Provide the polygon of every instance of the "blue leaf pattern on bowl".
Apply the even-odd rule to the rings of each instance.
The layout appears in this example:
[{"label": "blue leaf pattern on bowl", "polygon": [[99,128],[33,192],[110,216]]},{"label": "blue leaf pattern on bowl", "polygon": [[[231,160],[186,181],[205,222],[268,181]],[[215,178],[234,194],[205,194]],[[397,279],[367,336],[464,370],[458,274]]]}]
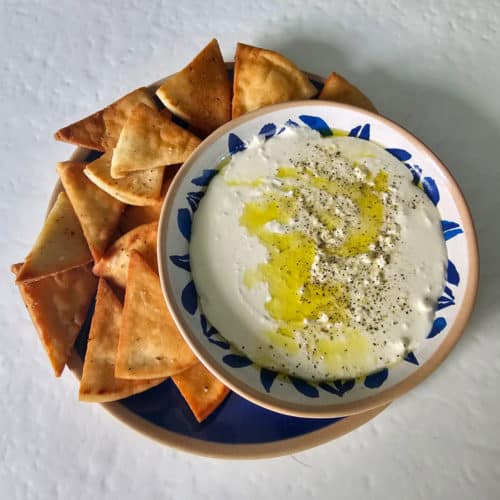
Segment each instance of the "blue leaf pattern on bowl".
[{"label": "blue leaf pattern on bowl", "polygon": [[463,231],[460,227],[460,225],[456,222],[444,220],[442,220],[441,225],[445,241],[447,241],[458,235],[463,233]]},{"label": "blue leaf pattern on bowl", "polygon": [[439,297],[437,306],[437,310],[440,310],[450,306],[455,305],[455,298],[453,292],[450,287],[446,286],[445,285],[443,292],[443,294]]},{"label": "blue leaf pattern on bowl", "polygon": [[228,149],[230,154],[232,155],[240,151],[242,151],[246,149],[246,145],[236,134],[232,133],[230,133],[228,139]]},{"label": "blue leaf pattern on bowl", "polygon": [[185,208],[178,209],[177,220],[177,224],[180,231],[183,236],[189,241],[191,237],[191,230],[192,222],[191,215],[189,209]]},{"label": "blue leaf pattern on bowl", "polygon": [[385,368],[377,372],[367,376],[364,381],[364,385],[368,388],[374,389],[380,387],[384,383],[388,376],[388,370],[389,369]]},{"label": "blue leaf pattern on bowl", "polygon": [[205,315],[204,314],[200,314],[200,322],[202,330],[205,336],[208,337],[218,333],[217,329],[208,323],[208,322]]},{"label": "blue leaf pattern on bowl", "polygon": [[350,130],[349,134],[347,135],[350,137],[357,137],[359,133],[361,130],[362,126],[360,125],[359,125]]},{"label": "blue leaf pattern on bowl", "polygon": [[443,331],[447,324],[446,319],[443,317],[439,317],[434,320],[431,330],[427,336],[427,338],[432,338],[434,337]]},{"label": "blue leaf pattern on bowl", "polygon": [[347,135],[350,137],[356,137],[365,140],[369,140],[370,138],[370,134],[371,130],[370,125],[369,123],[366,124],[357,126],[350,130],[349,134]]},{"label": "blue leaf pattern on bowl", "polygon": [[268,123],[263,126],[259,132],[258,136],[264,136],[266,140],[272,137],[276,134],[276,129],[277,131],[276,125],[272,123]]},{"label": "blue leaf pattern on bowl", "polygon": [[459,225],[457,222],[445,220],[443,220],[441,221],[441,225],[443,232],[452,229],[459,227]]},{"label": "blue leaf pattern on bowl", "polygon": [[201,175],[191,180],[191,183],[203,187],[208,186],[211,180],[218,172],[216,169],[204,169]]},{"label": "blue leaf pattern on bowl", "polygon": [[458,285],[460,281],[460,277],[457,269],[453,262],[450,260],[448,260],[447,271],[447,279],[448,283],[452,284],[457,286]]},{"label": "blue leaf pattern on bowl", "polygon": [[286,127],[298,127],[299,125],[294,121],[290,119],[288,119],[285,123],[283,127],[281,128],[277,134],[278,135],[285,131],[286,129]]},{"label": "blue leaf pattern on bowl", "polygon": [[181,295],[181,301],[184,308],[192,315],[196,312],[198,301],[198,297],[195,286],[194,282],[192,280],[183,288]]},{"label": "blue leaf pattern on bowl", "polygon": [[412,165],[408,163],[404,163],[404,164],[408,169],[411,173],[413,178],[412,181],[414,185],[419,186],[421,177],[422,171],[421,167],[417,165]]},{"label": "blue leaf pattern on bowl", "polygon": [[[421,187],[435,205],[439,202],[440,196],[438,187],[434,179],[428,176],[423,177],[421,166],[407,163],[412,157],[411,152],[398,148],[387,148],[385,150],[404,163],[412,174],[414,184]],[[314,398],[319,396],[318,387],[340,398],[355,386],[355,380],[336,381],[317,384],[310,383],[299,378],[287,377],[297,391],[307,397]],[[204,194],[203,190],[196,192],[187,192],[186,199],[189,208],[179,208],[177,215],[177,225],[182,235],[189,241],[191,236],[192,213],[196,211]],[[460,282],[460,275],[453,262],[448,259],[447,274],[447,285],[438,301],[437,311],[455,305],[455,297],[450,285],[458,286]],[[200,320],[203,333],[209,342],[224,350],[229,350],[231,346],[207,320],[201,312]],[[192,279],[184,288],[181,294],[182,306],[192,315],[198,310],[198,297]],[[332,136],[332,130],[323,119],[316,116],[300,115],[299,119],[309,127],[320,132],[324,136]],[[288,127],[299,127],[298,123],[289,118],[278,131],[275,123],[268,123],[261,127],[259,134],[266,139],[281,133]],[[388,378],[389,370],[385,368],[364,378],[364,386],[370,389],[380,388]],[[223,356],[222,361],[233,368],[243,368],[256,365],[245,356],[232,353]],[[464,232],[459,223],[442,219],[441,224],[445,242]],[[278,373],[259,366],[261,383],[266,392],[270,392]],[[205,188],[219,171],[215,169],[204,169],[201,175],[191,180],[192,184]],[[232,154],[247,148],[246,143],[235,134],[228,134],[228,150]],[[370,140],[370,124],[356,126],[350,130],[349,136]],[[436,317],[427,338],[433,338],[446,328],[447,324],[445,317]],[[189,255],[170,255],[170,260],[176,266],[190,272]],[[418,366],[419,363],[414,353],[410,352],[405,356],[404,361]]]},{"label": "blue leaf pattern on bowl", "polygon": [[224,340],[220,340],[212,338],[209,338],[208,341],[213,344],[225,350],[227,350],[230,348],[230,344],[226,341]]},{"label": "blue leaf pattern on bowl", "polygon": [[265,390],[269,393],[273,383],[277,375],[277,372],[265,368],[261,368],[260,373],[260,379],[261,383]]},{"label": "blue leaf pattern on bowl", "polygon": [[185,254],[187,255],[171,255],[170,258],[171,262],[178,267],[183,269],[189,272],[191,271],[190,265],[189,254]]},{"label": "blue leaf pattern on bowl", "polygon": [[249,360],[246,356],[243,356],[235,354],[227,354],[229,355],[225,355],[222,359],[224,363],[233,368],[240,368],[249,366],[253,364],[253,362]]},{"label": "blue leaf pattern on bowl", "polygon": [[439,191],[436,183],[434,179],[430,177],[424,177],[423,182],[423,187],[424,191],[435,205],[439,204],[440,196]]},{"label": "blue leaf pattern on bowl", "polygon": [[348,379],[346,380],[336,380],[331,384],[323,382],[319,384],[319,387],[328,392],[337,396],[342,397],[347,392],[351,390],[355,385],[355,379]]},{"label": "blue leaf pattern on bowl", "polygon": [[317,131],[324,137],[333,135],[331,128],[322,118],[316,116],[306,115],[299,115],[299,119],[312,129]]},{"label": "blue leaf pattern on bowl", "polygon": [[301,393],[306,396],[310,398],[315,398],[319,397],[319,392],[317,388],[305,381],[299,378],[289,376],[289,378],[295,388]]},{"label": "blue leaf pattern on bowl", "polygon": [[[203,334],[206,336],[209,342],[227,351],[230,347],[230,344],[224,339],[220,336],[216,328],[209,324],[204,314],[200,314],[200,321]],[[217,339],[212,337],[217,336]]]},{"label": "blue leaf pattern on bowl", "polygon": [[413,352],[409,352],[403,359],[406,361],[415,365],[419,365],[419,363],[414,353]]},{"label": "blue leaf pattern on bowl", "polygon": [[397,158],[399,160],[403,162],[405,162],[411,158],[412,156],[409,152],[403,149],[395,148],[386,148],[386,151]]},{"label": "blue leaf pattern on bowl", "polygon": [[361,139],[368,140],[370,139],[370,124],[365,124],[361,130],[358,137]]},{"label": "blue leaf pattern on bowl", "polygon": [[204,191],[200,191],[196,192],[189,192],[187,193],[186,198],[191,209],[193,213],[197,210],[199,204],[205,193]]}]

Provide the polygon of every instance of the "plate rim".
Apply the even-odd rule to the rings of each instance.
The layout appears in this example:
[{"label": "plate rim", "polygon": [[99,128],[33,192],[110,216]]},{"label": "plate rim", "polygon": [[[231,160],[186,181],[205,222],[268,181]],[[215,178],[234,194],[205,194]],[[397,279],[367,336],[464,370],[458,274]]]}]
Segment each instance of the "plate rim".
[{"label": "plate rim", "polygon": [[[128,428],[162,445],[193,454],[212,458],[245,460],[250,459],[259,459],[280,457],[307,450],[336,439],[354,430],[368,422],[388,407],[390,402],[366,412],[353,416],[345,416],[341,421],[335,422],[323,428],[294,437],[263,443],[235,444],[228,444],[194,438],[161,427],[145,419],[127,408],[119,401],[107,403],[98,403],[101,407]],[[67,366],[78,381],[81,379],[83,362],[74,346]],[[76,146],[68,161],[85,161],[92,150]],[[46,216],[55,202],[57,196],[63,189],[62,182],[58,179],[52,191],[47,207]],[[325,78],[308,72],[303,72],[311,79],[324,83]],[[171,75],[149,84],[148,88],[155,89]],[[226,68],[231,71],[234,67],[234,62],[226,62]]]}]

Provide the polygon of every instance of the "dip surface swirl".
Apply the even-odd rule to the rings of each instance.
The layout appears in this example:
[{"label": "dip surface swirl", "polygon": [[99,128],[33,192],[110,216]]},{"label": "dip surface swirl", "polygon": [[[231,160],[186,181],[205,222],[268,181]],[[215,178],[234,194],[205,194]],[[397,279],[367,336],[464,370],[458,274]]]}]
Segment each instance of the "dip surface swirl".
[{"label": "dip surface swirl", "polygon": [[208,319],[231,344],[261,366],[284,373],[316,381],[358,377],[397,363],[408,352],[415,350],[431,328],[436,302],[444,286],[446,253],[438,211],[422,190],[412,184],[412,177],[403,164],[372,142],[346,137],[323,137],[311,129],[289,127],[281,134],[265,141],[256,137],[246,150],[233,155],[212,181],[195,214],[190,249],[191,268],[203,312]]}]

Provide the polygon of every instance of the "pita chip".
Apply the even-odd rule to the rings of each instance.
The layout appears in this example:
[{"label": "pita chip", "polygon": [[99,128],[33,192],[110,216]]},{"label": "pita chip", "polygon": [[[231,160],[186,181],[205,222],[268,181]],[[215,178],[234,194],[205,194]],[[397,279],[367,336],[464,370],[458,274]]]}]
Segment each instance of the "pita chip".
[{"label": "pita chip", "polygon": [[[59,377],[70,357],[75,340],[84,322],[97,287],[97,278],[91,273],[91,265],[84,266],[68,270],[36,281],[19,283],[19,289],[20,293],[52,366],[55,375]],[[18,273],[23,264],[17,264],[12,267],[13,272]]]},{"label": "pita chip", "polygon": [[24,263],[17,276],[16,283],[39,279],[86,264],[92,261],[92,256],[82,230],[80,223],[70,202],[65,192],[61,192],[58,196],[54,205],[49,213],[34,245],[31,251],[26,258]]},{"label": "pita chip", "polygon": [[158,223],[155,222],[139,226],[123,235],[108,248],[104,255],[94,266],[93,271],[96,276],[106,278],[119,287],[124,288],[126,287],[131,255],[134,250],[138,251],[152,269],[157,270],[157,235]]},{"label": "pita chip", "polygon": [[87,178],[83,172],[86,167],[85,163],[67,161],[69,162],[58,163],[57,170],[60,178],[69,199],[78,218],[92,255],[95,261],[99,260],[113,237],[125,205],[103,191]]},{"label": "pita chip", "polygon": [[141,207],[139,206],[127,206],[120,220],[119,227],[122,233],[125,233],[141,225],[150,223],[151,222],[158,222],[163,204],[163,199],[154,205]]},{"label": "pita chip", "polygon": [[137,104],[142,103],[154,109],[157,107],[152,92],[148,89],[143,87],[135,90],[103,109],[81,120],[61,129],[55,133],[55,139],[102,152],[109,151],[115,146],[123,126],[131,111]]},{"label": "pita chip", "polygon": [[329,100],[352,105],[377,113],[377,110],[369,98],[365,95],[355,86],[339,74],[334,72],[327,78],[318,99]]},{"label": "pita chip", "polygon": [[305,74],[292,62],[277,52],[238,43],[235,55],[235,69],[233,85],[232,118],[235,118],[246,113],[269,105],[296,100],[311,98],[318,92]]},{"label": "pita chip", "polygon": [[148,206],[127,206],[122,214],[119,224],[120,230],[123,234],[131,230],[140,225],[159,221],[164,199],[173,180],[179,168],[175,167],[173,168],[166,169],[162,189],[161,200],[154,205]]},{"label": "pita chip", "polygon": [[151,269],[140,253],[133,251],[130,260],[124,306],[115,369],[115,376],[127,379],[140,379],[164,377],[174,375],[194,365],[197,359],[178,331],[165,302],[158,275]]},{"label": "pita chip", "polygon": [[226,67],[217,40],[213,39],[186,67],[176,74],[168,78],[162,86],[156,91],[156,95],[170,111],[184,120],[192,126],[194,130],[200,131],[203,135],[207,135],[217,128],[231,119],[231,87],[228,77]]},{"label": "pita chip", "polygon": [[216,410],[218,406],[222,403],[230,391],[229,389],[211,374],[202,364],[199,362],[192,367],[171,377],[177,387],[196,418],[200,423]]},{"label": "pita chip", "polygon": [[158,203],[161,197],[161,190],[163,179],[164,168],[163,167],[131,173],[121,179],[116,179],[111,176],[111,153],[106,153],[86,166],[84,173],[94,184],[114,198],[126,204],[142,206],[151,205]]},{"label": "pita chip", "polygon": [[89,402],[109,402],[124,398],[142,392],[163,382],[165,378],[160,378],[149,380],[126,380],[116,378],[114,374],[115,368],[115,362],[122,316],[122,305],[104,279],[100,279],[98,288],[94,313],[92,320],[79,390],[79,400]]},{"label": "pita chip", "polygon": [[120,178],[132,172],[143,171],[184,162],[201,141],[195,135],[176,124],[167,116],[143,104],[139,104],[134,109],[125,124],[113,153],[111,164],[111,177]]}]

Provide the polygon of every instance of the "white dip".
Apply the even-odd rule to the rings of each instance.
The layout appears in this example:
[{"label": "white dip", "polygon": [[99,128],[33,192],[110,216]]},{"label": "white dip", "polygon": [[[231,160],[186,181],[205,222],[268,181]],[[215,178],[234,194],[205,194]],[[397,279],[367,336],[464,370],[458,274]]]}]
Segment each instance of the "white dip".
[{"label": "white dip", "polygon": [[204,313],[208,319],[230,343],[260,365],[281,372],[316,381],[361,376],[396,363],[420,344],[430,330],[437,300],[443,289],[446,259],[446,251],[437,210],[421,189],[412,184],[412,176],[401,162],[372,142],[348,137],[321,137],[317,132],[304,128],[287,128],[283,133],[266,141],[255,138],[246,150],[235,154],[212,181],[194,217],[190,253],[192,273]]}]

